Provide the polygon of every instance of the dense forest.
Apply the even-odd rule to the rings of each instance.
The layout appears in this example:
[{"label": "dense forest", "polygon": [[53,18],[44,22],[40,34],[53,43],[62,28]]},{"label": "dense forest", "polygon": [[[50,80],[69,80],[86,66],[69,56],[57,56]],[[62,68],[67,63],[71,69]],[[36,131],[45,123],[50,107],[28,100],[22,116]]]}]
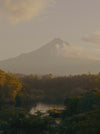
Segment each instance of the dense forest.
[{"label": "dense forest", "polygon": [[31,95],[34,94],[35,100],[35,101],[39,102],[38,101],[45,103],[59,104],[63,104],[66,97],[71,97],[81,95],[83,93],[88,91],[92,89],[100,89],[100,74],[94,75],[89,73],[89,74],[78,75],[72,76],[54,76],[51,74],[42,76],[34,75],[25,76],[17,75],[21,82],[24,84],[25,88],[27,88],[28,92],[30,92]]},{"label": "dense forest", "polygon": [[[34,134],[85,134],[83,133],[89,134],[89,133],[93,134],[100,133],[100,74],[95,75],[93,74],[87,74],[71,76],[54,76],[51,74],[42,76],[34,75],[27,75],[29,76],[24,75],[7,73],[1,70],[0,71],[0,134]],[[34,105],[38,103],[38,102],[42,102],[44,103],[57,105],[61,104],[65,105],[63,109],[59,110],[55,107],[45,113],[41,113],[40,111],[37,111],[34,115],[30,114],[30,108]]]}]

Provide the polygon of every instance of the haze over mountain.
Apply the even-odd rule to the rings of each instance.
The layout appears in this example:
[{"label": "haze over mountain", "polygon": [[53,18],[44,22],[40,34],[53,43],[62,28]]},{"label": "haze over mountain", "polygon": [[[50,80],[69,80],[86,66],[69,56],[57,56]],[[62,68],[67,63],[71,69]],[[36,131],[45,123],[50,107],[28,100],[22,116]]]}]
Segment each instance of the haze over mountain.
[{"label": "haze over mountain", "polygon": [[19,55],[19,56],[9,59],[1,61],[0,62],[0,68],[6,71],[8,71],[14,73],[34,74],[48,74],[50,73],[58,75],[63,75],[76,74],[80,74],[89,72],[94,73],[98,73],[100,70],[100,62],[96,60],[84,58],[79,57],[79,53],[73,53],[72,49],[70,44],[58,38],[59,39],[55,39],[49,43],[38,49],[29,53]]}]

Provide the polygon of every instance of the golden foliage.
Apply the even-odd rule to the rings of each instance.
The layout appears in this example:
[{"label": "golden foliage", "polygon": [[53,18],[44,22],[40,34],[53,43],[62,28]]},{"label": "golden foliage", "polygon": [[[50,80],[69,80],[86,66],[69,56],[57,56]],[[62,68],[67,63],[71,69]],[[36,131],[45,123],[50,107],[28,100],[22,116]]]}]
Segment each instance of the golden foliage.
[{"label": "golden foliage", "polygon": [[15,75],[8,73],[3,72],[5,71],[0,70],[0,85],[2,90],[0,90],[0,93],[2,93],[2,97],[5,97],[7,100],[7,96],[9,99],[9,96],[11,100],[14,100],[17,94],[21,89],[22,88],[22,84],[19,80]]}]

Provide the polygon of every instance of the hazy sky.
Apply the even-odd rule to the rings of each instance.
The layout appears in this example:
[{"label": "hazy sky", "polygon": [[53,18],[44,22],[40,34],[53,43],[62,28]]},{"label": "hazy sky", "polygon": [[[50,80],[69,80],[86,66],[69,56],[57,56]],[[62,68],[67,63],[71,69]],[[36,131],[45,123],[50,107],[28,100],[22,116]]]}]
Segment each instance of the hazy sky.
[{"label": "hazy sky", "polygon": [[65,41],[66,41],[71,44],[75,49],[76,46],[76,49],[81,48],[82,54],[86,51],[86,52],[95,57],[99,59],[100,59],[100,0],[0,0],[0,60],[5,59],[16,56],[22,53],[26,53],[34,50],[47,43],[55,38],[60,38]]}]

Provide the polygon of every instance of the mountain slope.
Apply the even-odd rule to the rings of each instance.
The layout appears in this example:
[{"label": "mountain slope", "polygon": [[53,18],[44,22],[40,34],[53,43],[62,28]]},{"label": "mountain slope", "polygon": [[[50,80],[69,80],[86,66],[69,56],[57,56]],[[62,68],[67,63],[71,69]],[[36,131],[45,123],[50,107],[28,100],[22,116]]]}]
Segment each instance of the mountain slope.
[{"label": "mountain slope", "polygon": [[15,73],[20,73],[29,74],[33,73],[34,74],[46,74],[50,73],[58,75],[72,74],[85,73],[90,72],[95,73],[99,72],[100,68],[100,64],[98,61],[94,60],[87,59],[75,57],[65,57],[64,55],[65,51],[65,48],[68,49],[69,43],[65,42],[60,39],[54,39],[54,40],[40,48],[36,50],[26,54],[23,54],[14,58],[2,61],[0,61],[0,68],[6,70],[4,71],[9,71]]}]

